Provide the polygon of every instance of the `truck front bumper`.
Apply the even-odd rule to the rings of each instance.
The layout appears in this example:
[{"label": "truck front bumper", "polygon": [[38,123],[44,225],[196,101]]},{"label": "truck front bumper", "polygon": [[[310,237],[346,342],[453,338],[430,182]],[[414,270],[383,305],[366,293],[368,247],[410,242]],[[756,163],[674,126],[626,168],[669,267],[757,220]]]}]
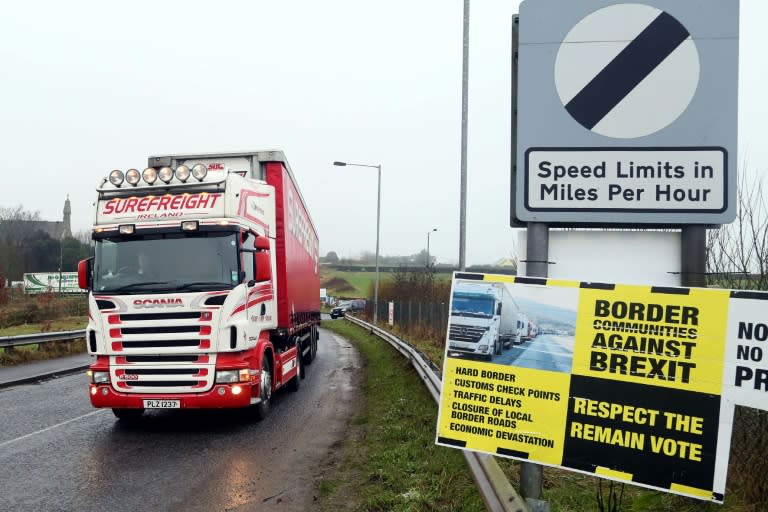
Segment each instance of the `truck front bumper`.
[{"label": "truck front bumper", "polygon": [[89,394],[92,406],[99,408],[144,408],[144,400],[178,400],[181,409],[234,408],[243,408],[258,402],[258,386],[246,382],[237,384],[215,384],[211,390],[199,393],[156,394],[138,393],[124,393],[116,391],[108,384],[89,384]]},{"label": "truck front bumper", "polygon": [[448,345],[448,355],[464,355],[483,356],[492,355],[492,348],[486,343],[474,343],[458,342],[453,340],[449,340]]}]

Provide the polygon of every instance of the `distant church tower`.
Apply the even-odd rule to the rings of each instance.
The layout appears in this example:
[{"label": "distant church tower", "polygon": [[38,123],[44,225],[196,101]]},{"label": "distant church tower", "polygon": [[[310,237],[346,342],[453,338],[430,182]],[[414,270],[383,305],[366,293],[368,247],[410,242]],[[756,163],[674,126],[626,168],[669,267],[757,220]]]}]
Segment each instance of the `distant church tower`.
[{"label": "distant church tower", "polygon": [[69,195],[67,195],[63,211],[63,224],[62,237],[72,237],[71,226],[71,205]]}]

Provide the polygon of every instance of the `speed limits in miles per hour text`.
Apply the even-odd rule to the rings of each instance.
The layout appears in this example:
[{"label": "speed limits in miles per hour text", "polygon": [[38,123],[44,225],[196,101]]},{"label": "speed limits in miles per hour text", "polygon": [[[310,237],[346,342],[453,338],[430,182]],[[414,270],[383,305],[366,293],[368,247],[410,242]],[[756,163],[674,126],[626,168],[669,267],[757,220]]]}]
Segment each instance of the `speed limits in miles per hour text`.
[{"label": "speed limits in miles per hour text", "polygon": [[650,211],[723,212],[727,206],[727,154],[723,148],[650,148],[646,150],[635,148],[555,148],[531,148],[526,153],[526,176],[525,199],[527,209],[533,211],[573,211],[577,210],[612,211]]}]

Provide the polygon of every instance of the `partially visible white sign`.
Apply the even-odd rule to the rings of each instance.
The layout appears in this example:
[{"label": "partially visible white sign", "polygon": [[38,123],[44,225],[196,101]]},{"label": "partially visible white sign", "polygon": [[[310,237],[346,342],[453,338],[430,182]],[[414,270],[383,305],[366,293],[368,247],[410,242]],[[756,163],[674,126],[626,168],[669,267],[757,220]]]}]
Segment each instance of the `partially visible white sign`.
[{"label": "partially visible white sign", "polygon": [[52,273],[26,273],[23,275],[24,283],[24,289],[26,293],[43,293],[47,292],[60,293],[85,293],[85,290],[79,288],[77,272],[54,272]]},{"label": "partially visible white sign", "polygon": [[[594,230],[551,230],[549,234],[548,277],[556,279],[633,284],[647,284],[659,286],[681,286],[680,231],[616,231]],[[519,258],[518,275],[527,275],[526,258],[527,230],[520,230],[517,247]]]}]

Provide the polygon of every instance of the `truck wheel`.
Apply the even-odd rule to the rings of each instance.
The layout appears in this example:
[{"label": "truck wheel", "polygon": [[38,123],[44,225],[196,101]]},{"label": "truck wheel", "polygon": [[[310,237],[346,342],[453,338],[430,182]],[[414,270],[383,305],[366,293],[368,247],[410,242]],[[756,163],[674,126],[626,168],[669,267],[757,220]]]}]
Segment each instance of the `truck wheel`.
[{"label": "truck wheel", "polygon": [[302,359],[303,364],[307,366],[310,365],[316,356],[317,346],[317,341],[318,335],[317,326],[313,325],[310,327],[309,346],[309,350],[306,354],[302,354]]},{"label": "truck wheel", "polygon": [[495,344],[495,354],[497,355],[501,355],[502,353],[502,349],[503,343],[501,340],[497,340],[497,341]]},{"label": "truck wheel", "polygon": [[313,325],[313,333],[314,335],[312,339],[312,360],[314,360],[317,356],[318,347],[319,333],[319,329],[317,325]]},{"label": "truck wheel", "polygon": [[299,390],[301,381],[304,377],[304,366],[302,361],[303,359],[301,352],[301,343],[299,337],[295,337],[295,346],[297,350],[296,361],[297,368],[297,372],[295,376],[288,382],[287,386],[290,391],[295,392]]},{"label": "truck wheel", "polygon": [[144,408],[113,408],[112,411],[115,416],[120,420],[126,422],[136,421],[142,416],[144,412]]},{"label": "truck wheel", "polygon": [[260,381],[260,396],[261,400],[255,407],[255,413],[258,420],[264,420],[268,415],[271,408],[272,384],[272,377],[269,363],[265,354],[262,360],[262,367]]}]

